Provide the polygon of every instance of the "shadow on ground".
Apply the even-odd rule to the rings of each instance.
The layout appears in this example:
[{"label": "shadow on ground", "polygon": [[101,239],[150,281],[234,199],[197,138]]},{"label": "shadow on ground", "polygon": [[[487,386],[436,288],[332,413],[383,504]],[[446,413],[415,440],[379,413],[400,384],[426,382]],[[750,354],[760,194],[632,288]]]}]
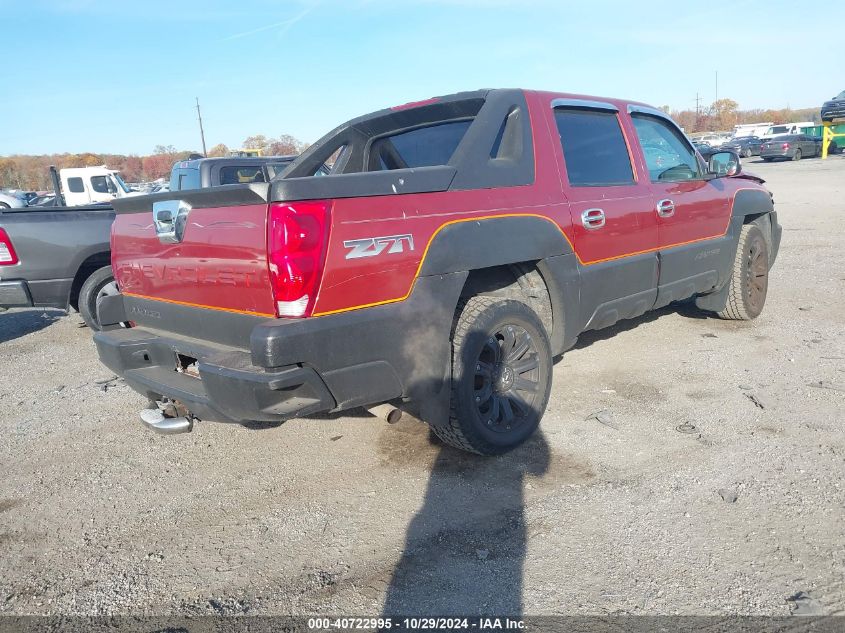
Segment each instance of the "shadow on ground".
[{"label": "shadow on ground", "polygon": [[10,341],[38,331],[47,327],[66,314],[62,311],[37,309],[38,310],[19,310],[4,312],[0,312],[0,343]]},{"label": "shadow on ground", "polygon": [[[431,462],[424,502],[408,525],[403,551],[388,580],[383,613],[389,617],[412,616],[480,615],[517,616],[523,614],[523,582],[529,527],[525,512],[527,486],[539,491],[574,481],[585,482],[595,478],[590,466],[576,458],[553,454],[543,434],[538,432],[523,446],[502,457],[482,457],[466,453],[441,444],[430,434],[427,447],[423,446],[423,424],[408,425],[404,423],[384,430],[379,450],[387,462],[406,468],[425,467]],[[531,531],[545,529],[536,520]]]},{"label": "shadow on ground", "polygon": [[[718,317],[712,313],[698,309],[692,302],[679,302],[665,307],[650,311],[636,318],[622,320],[609,327],[598,330],[590,330],[580,334],[574,349],[580,349],[588,347],[592,344],[612,338],[620,333],[632,330],[643,324],[652,322],[671,314],[678,314],[686,318],[700,320],[711,320],[719,321]],[[557,356],[556,360],[562,358]]]}]

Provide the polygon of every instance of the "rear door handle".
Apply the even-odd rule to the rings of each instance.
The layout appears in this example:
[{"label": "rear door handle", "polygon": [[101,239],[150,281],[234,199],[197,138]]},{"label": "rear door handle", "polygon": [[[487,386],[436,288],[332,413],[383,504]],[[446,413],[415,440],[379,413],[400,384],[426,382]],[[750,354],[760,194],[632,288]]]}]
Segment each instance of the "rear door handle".
[{"label": "rear door handle", "polygon": [[604,211],[599,208],[591,208],[582,212],[581,217],[582,223],[585,228],[591,230],[599,229],[605,225],[606,219]]},{"label": "rear door handle", "polygon": [[657,214],[661,217],[672,217],[675,212],[675,207],[674,202],[670,199],[663,199],[658,202],[656,206]]}]

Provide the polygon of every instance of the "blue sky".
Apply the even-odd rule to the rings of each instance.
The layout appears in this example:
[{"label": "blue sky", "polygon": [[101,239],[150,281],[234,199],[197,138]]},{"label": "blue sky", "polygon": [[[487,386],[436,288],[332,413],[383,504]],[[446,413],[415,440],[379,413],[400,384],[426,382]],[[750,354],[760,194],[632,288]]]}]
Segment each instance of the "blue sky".
[{"label": "blue sky", "polygon": [[[731,2],[584,0],[569,3],[562,0],[145,0],[0,0],[3,31],[0,70],[0,154],[69,152],[150,153],[157,144],[197,150],[200,146],[193,97],[200,97],[209,148],[220,141],[236,148],[246,136],[290,134],[310,143],[342,121],[376,109],[441,94],[484,87],[525,87],[629,98],[679,109],[692,108],[697,91],[706,104],[713,100],[718,70],[718,96],[734,98],[743,107],[813,107],[845,88],[845,2],[828,3],[824,13],[798,10],[793,2],[774,0],[739,0]],[[838,45],[823,34],[838,22]]]}]

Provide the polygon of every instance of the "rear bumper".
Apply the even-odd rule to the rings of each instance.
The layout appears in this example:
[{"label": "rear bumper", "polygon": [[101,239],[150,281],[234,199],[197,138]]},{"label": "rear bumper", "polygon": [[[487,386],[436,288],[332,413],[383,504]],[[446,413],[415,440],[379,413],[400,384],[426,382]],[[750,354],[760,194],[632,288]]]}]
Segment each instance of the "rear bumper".
[{"label": "rear bumper", "polygon": [[67,309],[69,297],[73,279],[55,279],[27,281],[22,279],[0,281],[0,307],[8,308],[17,307],[47,307]]},{"label": "rear bumper", "polygon": [[[282,420],[334,408],[335,402],[323,381],[313,369],[294,365],[268,371],[252,366],[247,353],[206,349],[207,355],[197,363],[199,378],[176,371],[178,350],[187,348],[183,341],[166,338],[138,328],[121,329],[96,333],[94,338],[101,361],[114,372],[122,376],[130,387],[152,400],[159,400],[164,397],[179,401],[200,419],[230,422]],[[196,345],[190,345],[191,352],[197,352]]]},{"label": "rear bumper", "polygon": [[[120,295],[102,298],[97,307],[103,330],[94,336],[101,361],[137,391],[156,401],[165,397],[179,401],[200,419],[241,422],[282,420],[318,412],[372,405],[402,397],[419,402],[422,419],[433,422],[448,414],[448,400],[451,371],[449,333],[454,312],[466,272],[418,278],[411,296],[402,302],[309,319],[268,319],[212,312],[208,310]],[[197,359],[198,379],[177,371],[177,353]],[[123,328],[116,324],[137,320],[137,327]]]},{"label": "rear bumper", "polygon": [[0,307],[6,308],[19,307],[27,307],[33,305],[32,298],[27,283],[22,280],[15,280],[11,281],[0,281]]}]

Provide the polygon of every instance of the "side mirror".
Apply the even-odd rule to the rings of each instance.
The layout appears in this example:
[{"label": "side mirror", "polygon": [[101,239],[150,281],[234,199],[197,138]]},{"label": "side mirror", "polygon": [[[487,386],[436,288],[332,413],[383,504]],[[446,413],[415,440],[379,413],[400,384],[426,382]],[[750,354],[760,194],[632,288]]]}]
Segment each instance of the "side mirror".
[{"label": "side mirror", "polygon": [[741,171],[741,166],[740,159],[737,153],[729,150],[717,152],[711,155],[708,161],[708,171],[711,176],[716,177],[728,177],[738,175]]}]

